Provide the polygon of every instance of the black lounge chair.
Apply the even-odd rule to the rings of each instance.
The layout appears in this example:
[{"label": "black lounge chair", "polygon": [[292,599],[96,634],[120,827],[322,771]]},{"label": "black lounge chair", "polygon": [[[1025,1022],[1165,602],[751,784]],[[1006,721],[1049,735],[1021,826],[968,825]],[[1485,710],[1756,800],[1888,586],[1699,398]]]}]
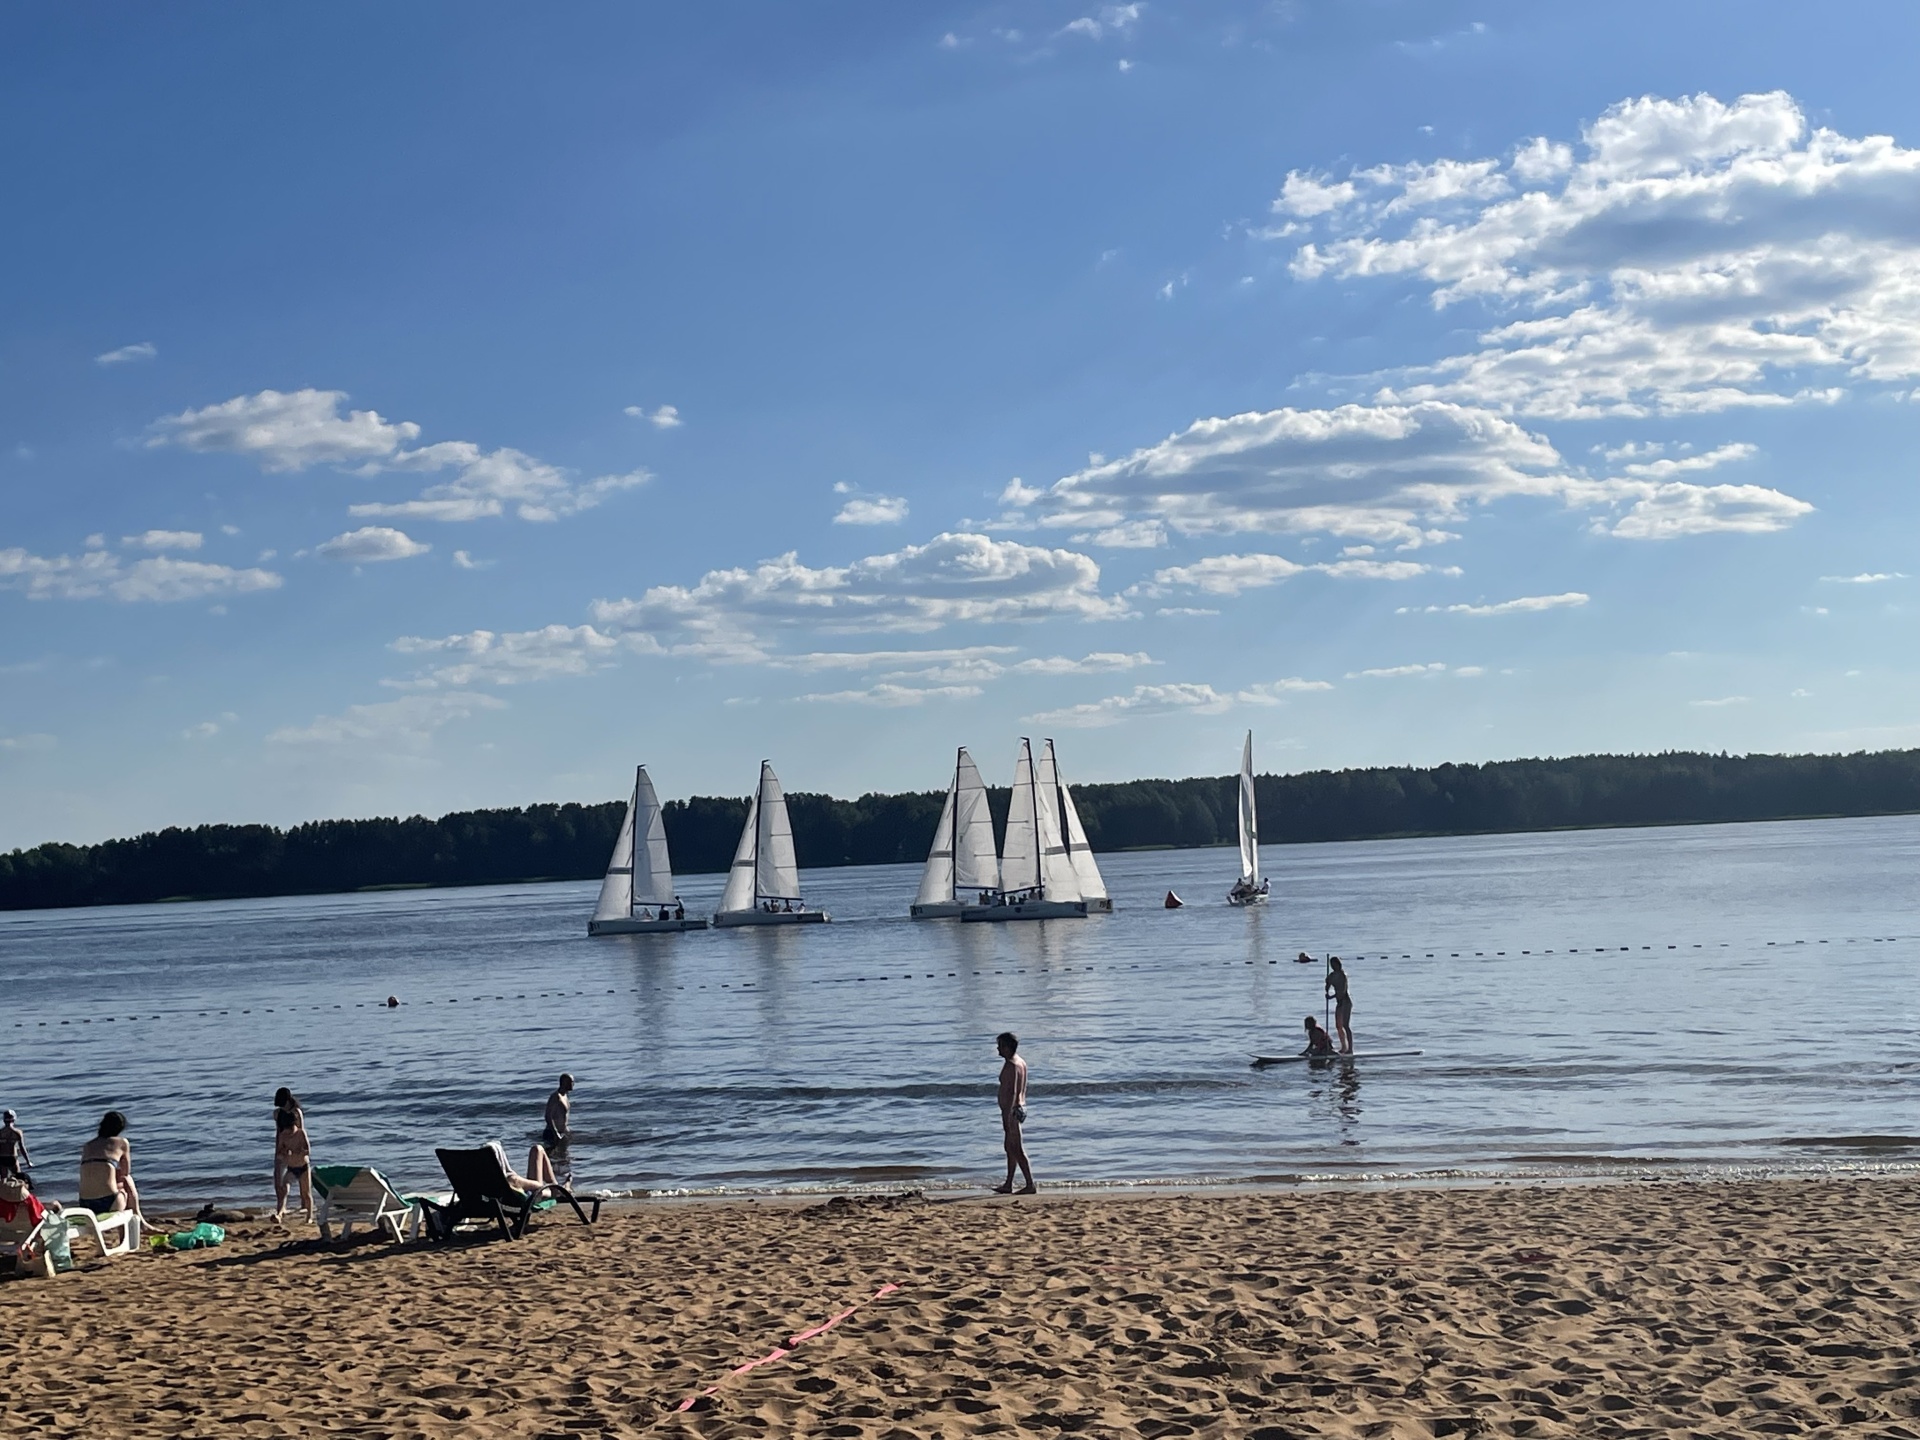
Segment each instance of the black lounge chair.
[{"label": "black lounge chair", "polygon": [[521,1239],[535,1211],[552,1209],[558,1201],[569,1205],[584,1225],[597,1222],[601,1201],[591,1197],[591,1216],[568,1189],[559,1185],[549,1185],[534,1193],[512,1187],[501,1151],[492,1145],[471,1149],[436,1149],[436,1154],[455,1192],[451,1203],[421,1199],[429,1239],[448,1242],[458,1228],[466,1224],[494,1222],[503,1238]]}]

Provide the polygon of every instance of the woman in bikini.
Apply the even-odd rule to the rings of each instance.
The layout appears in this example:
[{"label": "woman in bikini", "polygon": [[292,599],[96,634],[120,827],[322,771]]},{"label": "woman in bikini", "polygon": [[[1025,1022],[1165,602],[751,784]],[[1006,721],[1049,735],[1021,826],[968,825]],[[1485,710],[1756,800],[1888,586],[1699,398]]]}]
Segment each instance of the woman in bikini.
[{"label": "woman in bikini", "polygon": [[96,1137],[85,1144],[81,1150],[79,1184],[80,1204],[98,1214],[126,1211],[140,1214],[140,1203],[131,1172],[131,1150],[124,1134],[128,1123],[125,1115],[116,1110],[107,1112],[100,1123]]},{"label": "woman in bikini", "polygon": [[310,1142],[304,1127],[303,1113],[296,1106],[276,1109],[275,1185],[276,1199],[275,1222],[280,1221],[284,1215],[292,1180],[298,1178],[304,1216],[310,1223],[313,1217]]}]

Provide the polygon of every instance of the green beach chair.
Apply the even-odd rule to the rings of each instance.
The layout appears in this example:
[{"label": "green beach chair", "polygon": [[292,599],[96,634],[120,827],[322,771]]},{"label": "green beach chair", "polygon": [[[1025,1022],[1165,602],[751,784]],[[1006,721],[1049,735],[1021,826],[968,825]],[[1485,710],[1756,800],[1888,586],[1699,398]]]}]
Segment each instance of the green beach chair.
[{"label": "green beach chair", "polygon": [[439,1196],[402,1196],[377,1169],[370,1167],[333,1165],[313,1167],[312,1178],[318,1200],[315,1219],[324,1240],[332,1241],[332,1226],[339,1225],[341,1240],[349,1238],[356,1223],[384,1229],[395,1243],[416,1238],[421,1224],[422,1202]]}]

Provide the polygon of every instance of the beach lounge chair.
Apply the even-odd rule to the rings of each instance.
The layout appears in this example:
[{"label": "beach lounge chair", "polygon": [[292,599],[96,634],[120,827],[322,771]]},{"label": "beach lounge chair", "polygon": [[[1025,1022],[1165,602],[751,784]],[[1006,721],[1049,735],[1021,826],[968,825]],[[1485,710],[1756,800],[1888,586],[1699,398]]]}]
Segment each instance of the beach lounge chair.
[{"label": "beach lounge chair", "polygon": [[[119,1211],[98,1215],[83,1206],[73,1205],[65,1208],[59,1217],[66,1222],[70,1241],[75,1236],[88,1238],[98,1247],[103,1259],[139,1252],[142,1240],[142,1220],[140,1215],[129,1211]],[[48,1215],[47,1220],[52,1221],[55,1217]]]},{"label": "beach lounge chair", "polygon": [[0,1257],[12,1258],[17,1271],[50,1277],[56,1272],[51,1257],[56,1250],[64,1258],[73,1239],[82,1236],[91,1239],[105,1259],[134,1252],[140,1247],[141,1217],[131,1212],[115,1212],[98,1216],[84,1207],[74,1205],[58,1211],[48,1210],[37,1222],[29,1221],[27,1207],[18,1205],[13,1222],[0,1221]]},{"label": "beach lounge chair", "polygon": [[339,1225],[341,1239],[349,1239],[356,1224],[384,1229],[395,1243],[415,1238],[419,1232],[422,1210],[419,1202],[423,1197],[400,1195],[379,1171],[371,1167],[335,1165],[313,1167],[313,1185],[318,1197],[315,1219],[323,1240],[332,1241],[332,1226]]},{"label": "beach lounge chair", "polygon": [[436,1149],[436,1154],[455,1192],[450,1203],[423,1198],[422,1209],[429,1239],[448,1241],[461,1226],[493,1224],[504,1238],[521,1239],[535,1210],[552,1210],[560,1201],[570,1206],[583,1224],[597,1222],[601,1201],[597,1196],[590,1199],[591,1217],[567,1188],[553,1184],[531,1194],[511,1186],[501,1151],[492,1145],[473,1149]]}]

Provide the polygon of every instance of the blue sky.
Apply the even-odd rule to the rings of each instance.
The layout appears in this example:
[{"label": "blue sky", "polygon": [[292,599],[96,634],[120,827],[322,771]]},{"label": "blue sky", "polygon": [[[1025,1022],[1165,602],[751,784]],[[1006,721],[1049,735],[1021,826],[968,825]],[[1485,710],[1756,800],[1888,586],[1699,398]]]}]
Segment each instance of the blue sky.
[{"label": "blue sky", "polygon": [[1796,5],[1303,4],[1030,4],[419,6],[39,8],[0,18],[6,301],[0,320],[0,845],[94,839],[166,824],[396,813],[618,795],[643,759],[665,794],[745,793],[764,754],[793,790],[936,788],[961,742],[1004,784],[1017,735],[1055,735],[1070,780],[1229,772],[1249,726],[1265,769],[1615,750],[1839,750],[1916,744],[1914,443],[1920,438],[1920,11],[1857,4],[1811,26]]}]

